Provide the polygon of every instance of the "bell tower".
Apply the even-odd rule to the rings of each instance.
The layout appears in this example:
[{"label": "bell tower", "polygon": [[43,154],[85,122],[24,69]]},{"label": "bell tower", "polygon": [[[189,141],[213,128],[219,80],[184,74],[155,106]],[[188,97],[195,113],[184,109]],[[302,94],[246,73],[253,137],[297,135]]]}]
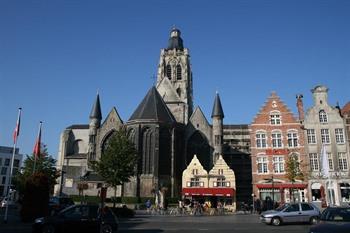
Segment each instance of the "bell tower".
[{"label": "bell tower", "polygon": [[192,115],[193,109],[193,98],[192,79],[192,75],[189,52],[187,48],[184,48],[180,30],[176,28],[173,28],[170,33],[168,45],[167,49],[161,49],[160,59],[158,67],[156,88],[178,123],[187,124],[190,116]]}]

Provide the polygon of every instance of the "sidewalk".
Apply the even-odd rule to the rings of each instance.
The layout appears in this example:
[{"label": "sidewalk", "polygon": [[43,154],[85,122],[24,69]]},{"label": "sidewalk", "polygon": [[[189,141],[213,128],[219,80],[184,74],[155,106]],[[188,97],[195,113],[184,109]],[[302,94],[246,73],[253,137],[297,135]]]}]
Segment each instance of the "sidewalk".
[{"label": "sidewalk", "polygon": [[0,232],[9,233],[15,233],[19,232],[28,233],[32,231],[32,223],[25,223],[21,222],[20,216],[19,213],[19,209],[14,207],[8,208],[7,223],[4,222],[5,212],[5,208],[1,208],[0,211]]}]

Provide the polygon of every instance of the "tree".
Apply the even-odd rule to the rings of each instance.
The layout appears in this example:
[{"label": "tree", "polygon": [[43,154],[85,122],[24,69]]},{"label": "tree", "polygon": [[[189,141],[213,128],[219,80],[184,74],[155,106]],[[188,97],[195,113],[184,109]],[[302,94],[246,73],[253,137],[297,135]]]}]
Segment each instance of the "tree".
[{"label": "tree", "polygon": [[[304,179],[304,175],[300,168],[300,162],[297,154],[292,154],[290,155],[286,163],[286,176],[287,178],[292,184],[293,185],[297,179],[302,180]],[[293,201],[295,201],[294,198],[294,188],[292,188],[292,192],[291,193],[293,197]]]},{"label": "tree", "polygon": [[[35,173],[41,173],[47,176],[49,188],[49,192],[52,194],[54,189],[54,185],[57,184],[57,179],[60,175],[60,172],[56,168],[55,163],[56,165],[56,160],[52,156],[48,155],[47,149],[44,144],[41,151],[40,157],[35,159],[35,155],[27,155],[22,168],[18,173],[14,175],[13,183],[16,189],[20,194],[24,194],[25,188],[26,180],[30,177]],[[34,169],[34,162],[35,164],[35,172]]]},{"label": "tree", "polygon": [[105,148],[103,152],[99,161],[94,161],[90,162],[90,165],[93,170],[104,179],[105,183],[107,183],[110,187],[114,188],[114,194],[113,207],[115,207],[116,196],[117,186],[129,181],[130,177],[135,174],[135,170],[137,159],[137,153],[133,143],[128,139],[126,130],[125,128],[121,128],[112,135]]}]

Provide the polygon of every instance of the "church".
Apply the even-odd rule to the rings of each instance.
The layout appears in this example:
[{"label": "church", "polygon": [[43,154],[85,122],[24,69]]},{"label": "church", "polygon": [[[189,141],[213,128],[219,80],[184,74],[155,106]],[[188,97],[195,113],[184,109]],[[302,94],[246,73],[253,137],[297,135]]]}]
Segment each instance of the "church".
[{"label": "church", "polygon": [[[60,139],[57,166],[62,172],[59,183],[55,188],[56,194],[76,195],[82,191],[87,195],[96,195],[103,182],[88,166],[89,161],[99,160],[103,153],[104,149],[113,133],[121,127],[126,127],[129,139],[133,142],[138,153],[139,160],[135,167],[136,173],[130,180],[117,190],[117,196],[144,197],[152,197],[152,191],[163,188],[167,189],[167,196],[174,197],[181,196],[182,174],[195,155],[208,172],[213,166],[218,158],[222,155],[231,169],[235,170],[237,183],[237,201],[242,200],[246,201],[251,194],[251,167],[249,155],[250,142],[248,125],[223,125],[224,113],[218,92],[213,98],[214,103],[211,115],[211,125],[199,106],[194,108],[193,95],[193,82],[189,51],[185,46],[179,29],[172,28],[167,48],[161,49],[156,83],[148,92],[127,121],[121,119],[116,108],[112,108],[105,118],[102,118],[101,101],[98,94],[93,104],[88,124],[71,125],[62,132]],[[107,196],[113,195],[114,190],[109,190]]]}]

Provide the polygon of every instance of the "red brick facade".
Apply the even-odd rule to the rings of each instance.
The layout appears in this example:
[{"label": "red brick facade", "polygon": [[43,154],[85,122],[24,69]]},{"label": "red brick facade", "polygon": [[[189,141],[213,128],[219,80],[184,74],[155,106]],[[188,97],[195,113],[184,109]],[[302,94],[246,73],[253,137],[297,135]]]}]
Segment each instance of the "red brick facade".
[{"label": "red brick facade", "polygon": [[[250,127],[251,141],[252,180],[253,186],[253,192],[256,198],[263,200],[269,197],[273,200],[279,202],[287,202],[295,200],[303,201],[307,201],[307,159],[304,147],[304,133],[299,120],[293,114],[274,92],[268,98],[264,105],[257,114]],[[289,181],[286,175],[287,162],[289,157],[294,154],[298,156],[300,163],[300,168],[304,175],[304,180],[297,180],[294,182]],[[291,191],[293,187],[294,191]]]}]

